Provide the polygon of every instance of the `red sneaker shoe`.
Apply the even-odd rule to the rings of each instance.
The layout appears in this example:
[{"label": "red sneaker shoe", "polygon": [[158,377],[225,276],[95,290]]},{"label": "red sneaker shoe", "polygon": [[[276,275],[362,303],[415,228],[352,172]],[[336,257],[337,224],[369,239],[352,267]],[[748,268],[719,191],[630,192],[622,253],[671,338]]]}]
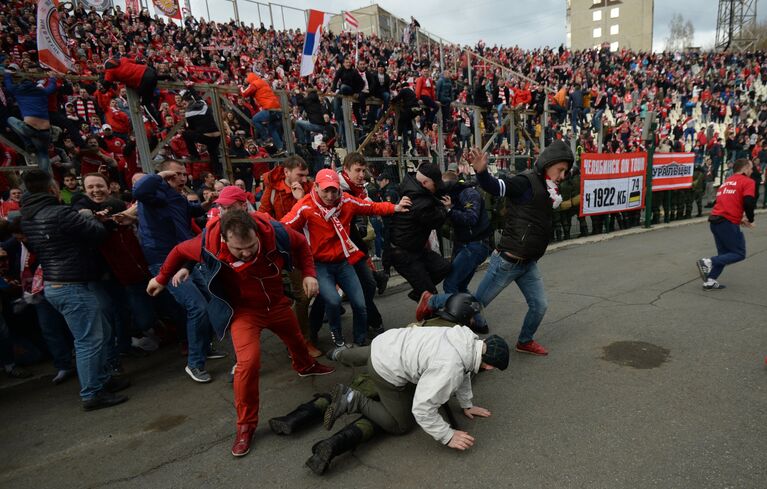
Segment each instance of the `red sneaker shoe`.
[{"label": "red sneaker shoe", "polygon": [[315,362],[312,366],[302,372],[297,373],[301,377],[326,375],[334,372],[336,370],[332,367],[330,367],[320,364],[319,362]]},{"label": "red sneaker shoe", "polygon": [[429,301],[433,294],[428,291],[424,291],[421,296],[419,301],[417,305],[416,314],[416,321],[422,321],[429,318],[434,314],[434,310],[429,307]]},{"label": "red sneaker shoe", "polygon": [[237,434],[231,450],[232,455],[236,457],[241,457],[247,455],[249,452],[252,439],[255,432],[255,426],[249,425],[238,425],[237,430]]},{"label": "red sneaker shoe", "polygon": [[516,345],[516,351],[530,354],[540,356],[544,356],[548,355],[548,351],[536,341],[533,340],[524,344],[518,342]]}]

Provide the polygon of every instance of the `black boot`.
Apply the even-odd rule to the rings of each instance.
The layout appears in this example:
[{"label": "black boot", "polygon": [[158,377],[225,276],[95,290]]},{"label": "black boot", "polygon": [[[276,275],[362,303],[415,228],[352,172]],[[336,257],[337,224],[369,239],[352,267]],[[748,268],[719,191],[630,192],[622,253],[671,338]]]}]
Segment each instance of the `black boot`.
[{"label": "black boot", "polygon": [[312,448],[313,455],[306,461],[306,465],[317,475],[324,475],[333,458],[353,449],[363,441],[363,431],[354,424],[350,424],[332,436],[315,444]]},{"label": "black boot", "polygon": [[269,425],[274,434],[289,435],[299,431],[307,427],[320,424],[323,418],[324,412],[329,404],[331,399],[329,394],[316,394],[313,400],[300,405],[294,410],[285,416],[273,418],[269,420]]}]

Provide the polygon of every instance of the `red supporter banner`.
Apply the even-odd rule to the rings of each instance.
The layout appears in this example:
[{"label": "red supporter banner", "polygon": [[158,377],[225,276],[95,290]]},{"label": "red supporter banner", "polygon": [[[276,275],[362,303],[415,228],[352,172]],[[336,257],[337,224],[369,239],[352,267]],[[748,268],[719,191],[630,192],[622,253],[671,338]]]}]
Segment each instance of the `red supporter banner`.
[{"label": "red supporter banner", "polygon": [[126,0],[126,9],[130,8],[134,14],[137,14],[140,10],[140,5],[139,0]]},{"label": "red supporter banner", "polygon": [[580,181],[581,199],[579,213],[581,217],[644,209],[645,195],[645,179],[647,167],[647,154],[643,152],[615,154],[585,153],[581,155],[581,177]]},{"label": "red supporter banner", "polygon": [[652,179],[652,191],[657,191],[683,189],[687,189],[692,188],[695,156],[694,153],[656,153],[653,160]]},{"label": "red supporter banner", "polygon": [[40,64],[60,73],[66,73],[70,71],[76,72],[76,67],[70,55],[68,46],[69,42],[65,31],[61,25],[58,9],[59,4],[58,0],[39,0],[37,7],[37,46]]},{"label": "red supporter banner", "polygon": [[151,0],[156,10],[158,10],[164,15],[170,18],[181,20],[181,10],[177,0]]}]

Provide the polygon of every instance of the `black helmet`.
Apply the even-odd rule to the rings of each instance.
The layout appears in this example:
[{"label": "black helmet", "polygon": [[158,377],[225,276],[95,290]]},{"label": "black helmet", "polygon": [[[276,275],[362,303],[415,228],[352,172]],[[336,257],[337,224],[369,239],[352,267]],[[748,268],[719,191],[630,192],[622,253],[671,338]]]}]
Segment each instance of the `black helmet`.
[{"label": "black helmet", "polygon": [[455,322],[456,324],[468,326],[471,319],[474,315],[480,312],[481,307],[478,301],[469,293],[455,293],[447,301],[443,310],[438,311],[437,315],[449,321]]}]

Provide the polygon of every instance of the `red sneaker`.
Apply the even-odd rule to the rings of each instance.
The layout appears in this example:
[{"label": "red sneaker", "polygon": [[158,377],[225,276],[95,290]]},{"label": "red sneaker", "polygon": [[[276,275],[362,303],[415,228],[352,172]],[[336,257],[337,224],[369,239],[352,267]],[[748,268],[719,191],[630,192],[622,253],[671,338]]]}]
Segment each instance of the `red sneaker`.
[{"label": "red sneaker", "polygon": [[332,367],[330,367],[320,364],[319,362],[315,362],[312,366],[302,372],[297,373],[301,377],[326,375],[334,372],[336,370]]},{"label": "red sneaker", "polygon": [[417,305],[416,314],[416,321],[422,321],[434,315],[434,310],[429,307],[429,301],[433,294],[428,291],[424,291],[421,296],[419,301]]},{"label": "red sneaker", "polygon": [[232,455],[236,457],[241,457],[246,455],[250,452],[250,447],[255,430],[255,426],[249,425],[238,425],[237,430],[237,434],[231,450]]},{"label": "red sneaker", "polygon": [[544,347],[535,341],[533,340],[524,344],[518,342],[516,345],[516,351],[530,354],[540,356],[544,356],[548,355],[548,351]]}]

